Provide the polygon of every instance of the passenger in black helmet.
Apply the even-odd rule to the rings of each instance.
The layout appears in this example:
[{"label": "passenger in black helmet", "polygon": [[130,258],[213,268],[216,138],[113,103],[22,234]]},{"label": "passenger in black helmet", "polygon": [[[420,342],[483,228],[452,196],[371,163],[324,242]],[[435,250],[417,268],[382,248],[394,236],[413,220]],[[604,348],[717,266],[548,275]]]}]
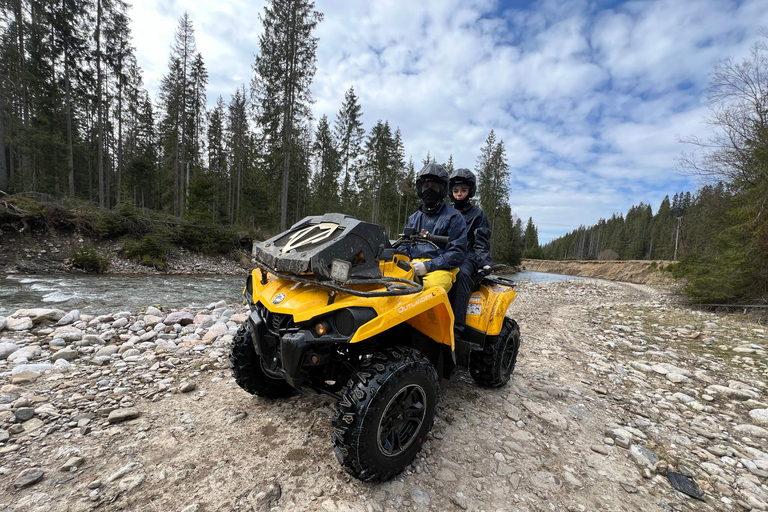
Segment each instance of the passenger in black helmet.
[{"label": "passenger in black helmet", "polygon": [[461,168],[454,171],[450,177],[449,183],[453,205],[460,212],[467,225],[467,257],[461,264],[452,295],[452,303],[455,318],[454,327],[456,336],[460,338],[464,332],[467,305],[472,291],[473,284],[472,277],[479,270],[489,270],[493,264],[490,249],[490,226],[486,215],[483,210],[473,205],[469,200],[475,195],[477,186],[475,176],[469,169]]},{"label": "passenger in black helmet", "polygon": [[419,232],[424,231],[434,235],[448,236],[449,240],[448,244],[438,244],[439,250],[426,243],[414,243],[410,248],[410,254],[416,275],[422,278],[424,289],[439,285],[448,292],[452,286],[461,263],[466,257],[467,247],[466,224],[460,213],[445,202],[449,185],[449,174],[440,164],[429,163],[417,174],[416,187],[417,194],[422,201],[420,208],[409,217],[406,226],[414,228]]}]

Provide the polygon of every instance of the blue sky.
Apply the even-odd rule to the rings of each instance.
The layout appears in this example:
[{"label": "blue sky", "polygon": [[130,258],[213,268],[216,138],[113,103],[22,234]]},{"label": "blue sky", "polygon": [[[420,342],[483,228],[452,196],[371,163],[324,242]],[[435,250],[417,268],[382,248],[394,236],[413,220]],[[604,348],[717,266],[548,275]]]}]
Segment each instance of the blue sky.
[{"label": "blue sky", "polygon": [[[316,8],[326,16],[315,32],[319,38],[317,72],[312,88],[315,118],[335,116],[350,85],[360,98],[366,130],[381,119],[402,130],[406,152],[418,165],[428,152],[442,163],[452,154],[456,166],[474,169],[479,151],[491,128],[505,143],[512,177],[510,202],[514,214],[537,225],[542,243],[579,227],[627,210],[633,203],[648,202],[656,210],[664,195],[698,188],[702,183],[675,170],[677,157],[687,148],[678,142],[679,136],[707,136],[707,83],[713,67],[725,57],[743,58],[768,24],[768,3],[764,0],[533,1],[439,0],[379,0],[375,2],[344,0],[315,0]],[[238,86],[250,82],[264,2],[247,0],[135,0],[130,14],[138,59],[153,99],[166,68],[174,31],[185,9],[192,18],[198,47],[209,71],[208,103],[212,105],[221,94],[227,102]]]}]

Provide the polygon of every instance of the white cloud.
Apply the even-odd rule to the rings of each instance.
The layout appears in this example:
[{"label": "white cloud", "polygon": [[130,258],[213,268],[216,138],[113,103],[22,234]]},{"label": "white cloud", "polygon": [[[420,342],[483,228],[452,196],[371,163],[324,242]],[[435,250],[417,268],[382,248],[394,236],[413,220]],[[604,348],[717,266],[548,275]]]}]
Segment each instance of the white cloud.
[{"label": "white cloud", "polygon": [[[588,225],[643,201],[656,208],[663,195],[696,186],[689,178],[672,172],[681,148],[677,135],[704,134],[707,75],[718,61],[729,56],[741,58],[758,38],[758,28],[768,25],[768,10],[762,0],[729,1],[725,0],[626,2],[605,10],[587,1],[544,0],[511,11],[497,1],[443,1],[383,0],[375,2],[316,0],[316,8],[326,15],[315,32],[319,38],[317,72],[312,86],[316,119],[326,114],[332,122],[350,85],[360,97],[366,129],[380,119],[402,129],[406,152],[418,164],[429,152],[441,162],[453,154],[455,165],[473,168],[480,148],[492,128],[505,143],[513,177],[511,203],[514,213],[525,219],[532,216],[544,241],[584,224]],[[166,2],[143,0],[135,3],[132,15],[137,49],[150,91],[155,91],[166,67],[174,30],[185,8],[195,25],[198,45],[210,74],[209,104],[220,94],[227,98],[241,83],[249,83],[261,28],[258,19],[265,3],[237,0]]]}]

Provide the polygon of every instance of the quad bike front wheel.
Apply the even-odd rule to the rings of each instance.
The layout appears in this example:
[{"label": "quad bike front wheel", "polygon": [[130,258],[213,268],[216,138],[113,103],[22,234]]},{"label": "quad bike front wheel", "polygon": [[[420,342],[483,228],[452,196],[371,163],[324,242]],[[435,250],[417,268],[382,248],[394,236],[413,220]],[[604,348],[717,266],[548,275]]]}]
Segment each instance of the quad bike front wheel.
[{"label": "quad bike front wheel", "polygon": [[229,358],[229,365],[236,382],[242,388],[249,393],[266,398],[280,398],[292,396],[296,391],[283,379],[272,377],[265,372],[263,360],[256,352],[254,348],[250,330],[244,324],[239,329],[233,341],[233,345]]},{"label": "quad bike front wheel", "polygon": [[333,420],[333,432],[334,452],[345,470],[362,481],[381,482],[389,480],[401,472],[416,457],[433,424],[438,394],[438,374],[430,361],[418,351],[407,347],[399,347],[392,349],[384,349],[366,360],[359,371],[352,375],[341,393],[338,416]]},{"label": "quad bike front wheel", "polygon": [[478,385],[486,387],[501,387],[508,382],[515,366],[520,346],[520,329],[517,323],[509,318],[505,318],[500,333],[496,336],[488,336],[483,350],[471,353],[469,368],[471,375]]}]

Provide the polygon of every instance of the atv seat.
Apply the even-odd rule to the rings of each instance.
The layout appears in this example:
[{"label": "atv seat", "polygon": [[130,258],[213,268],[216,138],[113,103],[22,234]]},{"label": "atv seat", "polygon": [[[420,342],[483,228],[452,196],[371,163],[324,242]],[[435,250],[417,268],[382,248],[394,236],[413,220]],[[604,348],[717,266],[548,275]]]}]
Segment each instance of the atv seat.
[{"label": "atv seat", "polygon": [[484,271],[478,270],[472,277],[473,284],[472,291],[478,291],[483,280],[487,278],[490,274],[499,272],[503,272],[508,266],[502,264],[498,264],[492,266],[488,271]]}]

